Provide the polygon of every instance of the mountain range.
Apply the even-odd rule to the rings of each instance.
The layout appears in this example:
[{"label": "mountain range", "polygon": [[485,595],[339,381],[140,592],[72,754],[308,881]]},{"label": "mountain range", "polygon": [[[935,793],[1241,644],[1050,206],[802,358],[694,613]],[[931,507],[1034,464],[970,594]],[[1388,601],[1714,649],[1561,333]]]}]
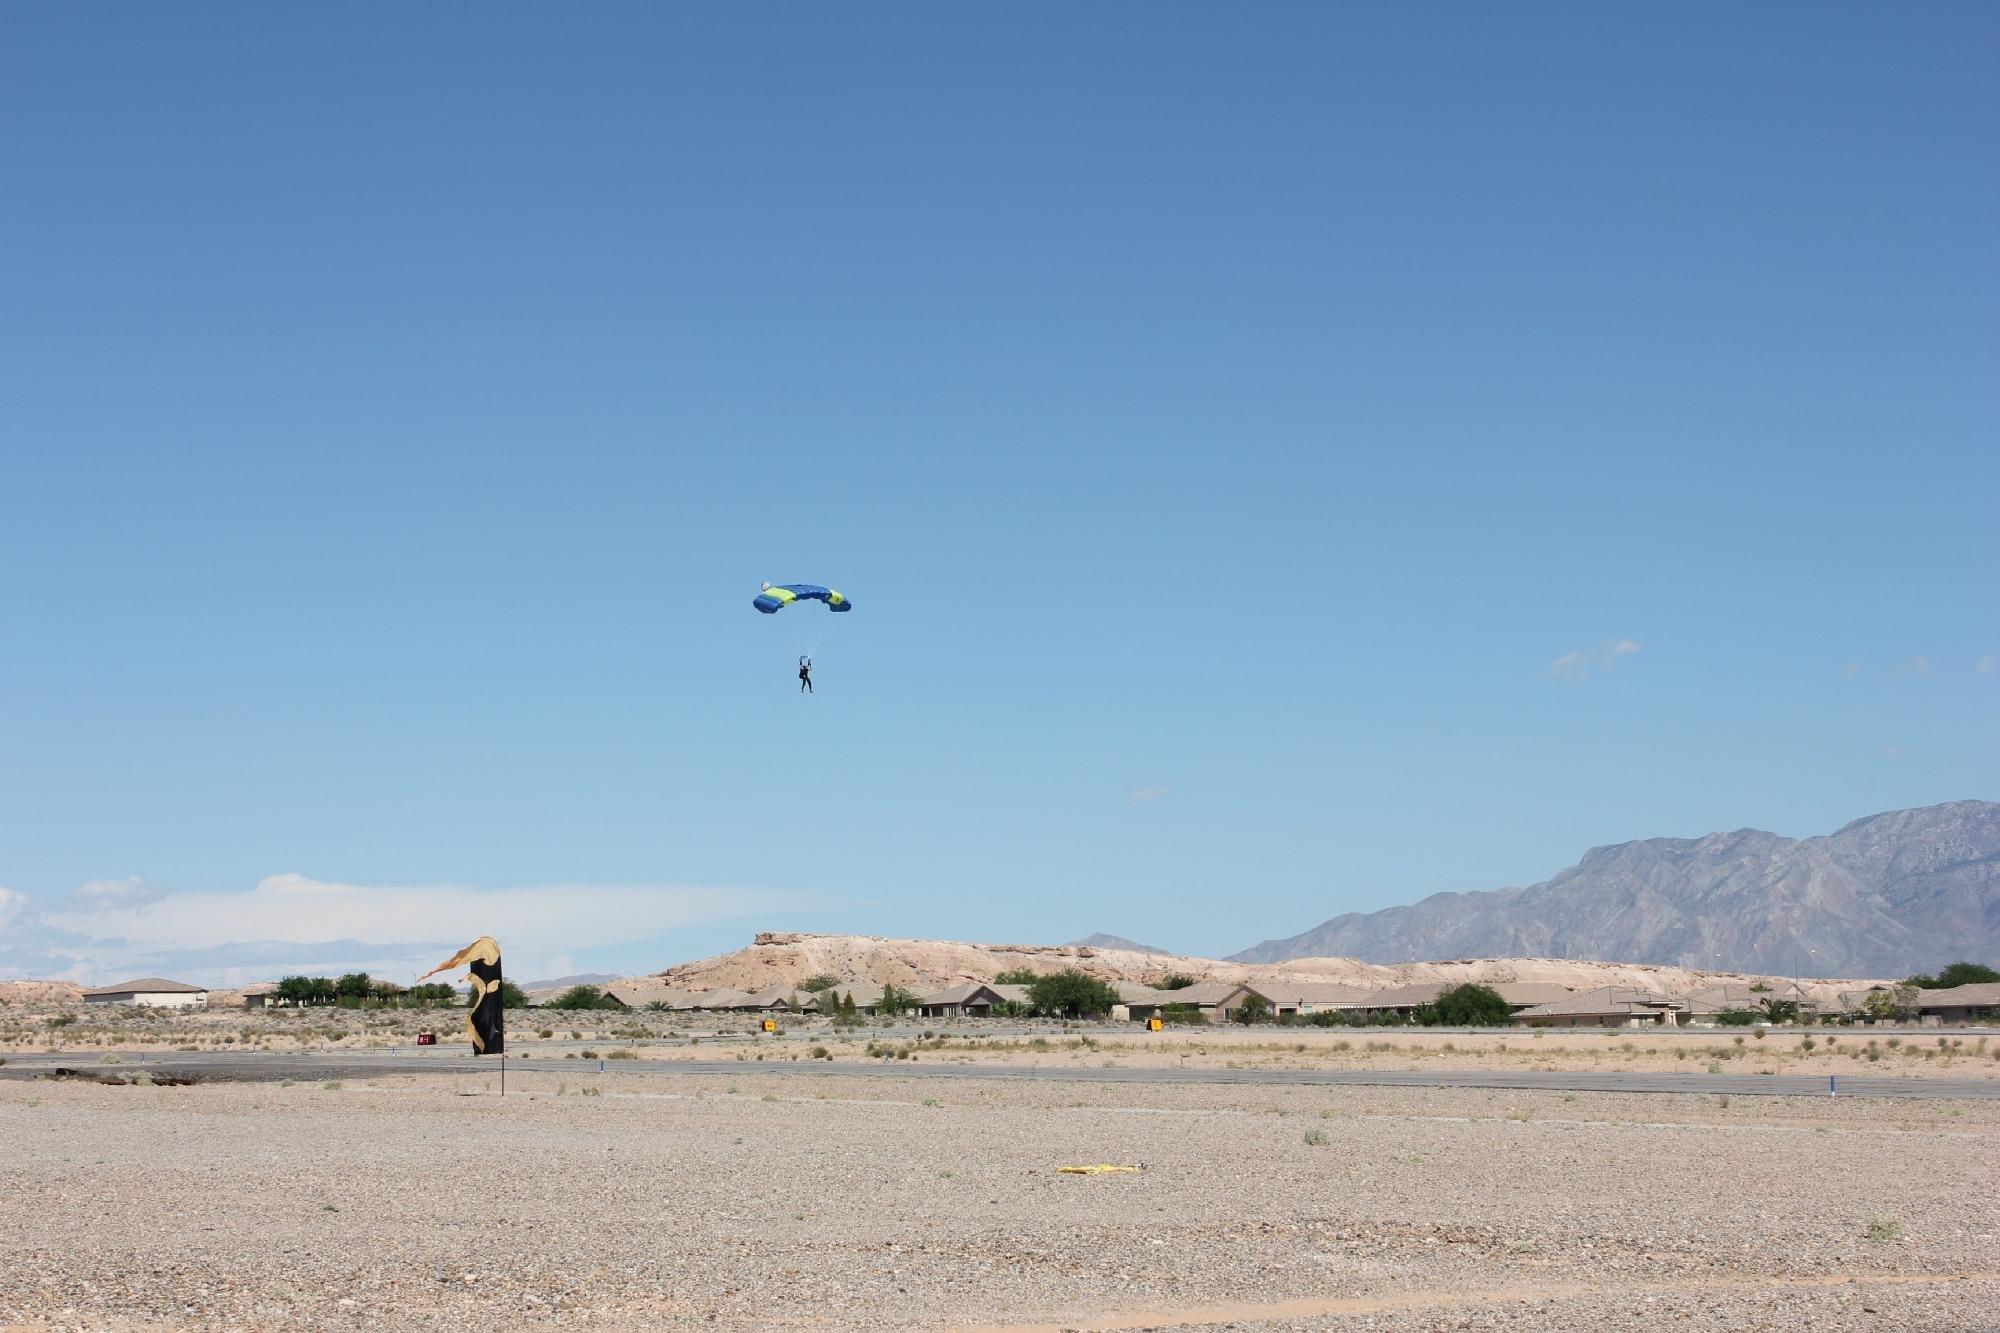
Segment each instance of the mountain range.
[{"label": "mountain range", "polygon": [[1796,839],[1750,828],[1693,839],[1658,838],[1593,848],[1576,864],[1538,885],[1434,895],[1412,905],[1339,915],[1297,936],[1264,942],[1229,957],[1237,963],[1272,963],[1305,957],[1346,957],[1374,963],[1490,957],[1578,958],[1813,976],[1898,976],[1931,970],[1951,960],[2000,960],[2000,803],[1961,801],[1864,817],[1829,835]]},{"label": "mountain range", "polygon": [[1096,932],[1084,938],[1070,942],[1071,946],[1121,950],[1146,954],[1167,955],[1169,951],[1104,932]]}]

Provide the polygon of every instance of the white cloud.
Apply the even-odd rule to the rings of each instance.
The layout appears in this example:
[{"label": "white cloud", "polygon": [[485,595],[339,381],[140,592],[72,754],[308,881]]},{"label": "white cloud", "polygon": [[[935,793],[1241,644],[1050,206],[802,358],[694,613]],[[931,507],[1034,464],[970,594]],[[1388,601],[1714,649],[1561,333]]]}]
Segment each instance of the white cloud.
[{"label": "white cloud", "polygon": [[1882,746],[1882,753],[1885,758],[1892,760],[1900,760],[1908,757],[1909,751],[1905,746],[1894,744]]},{"label": "white cloud", "polygon": [[1918,656],[1911,659],[1911,667],[1918,675],[1929,675],[1931,670],[1931,659],[1927,656]]},{"label": "white cloud", "polygon": [[156,900],[163,896],[163,892],[137,876],[121,879],[95,879],[88,881],[70,893],[67,900],[79,910],[90,911],[116,907],[132,906]]},{"label": "white cloud", "polygon": [[1637,641],[1627,638],[1622,638],[1615,641],[1600,651],[1599,664],[1607,670],[1616,666],[1622,658],[1640,652],[1643,645]]},{"label": "white cloud", "polygon": [[1862,663],[1857,660],[1847,662],[1842,670],[1845,677],[1852,678],[1859,676],[1864,668]]},{"label": "white cloud", "polygon": [[1590,665],[1585,655],[1579,652],[1570,652],[1556,659],[1548,669],[1550,675],[1557,679],[1575,681],[1587,679],[1590,674]]},{"label": "white cloud", "polygon": [[1990,654],[1981,657],[1976,664],[1976,670],[1981,674],[1994,674],[2000,670],[2000,658]]},{"label": "white cloud", "polygon": [[49,910],[31,912],[24,896],[0,889],[0,924],[18,915],[27,929],[13,932],[0,952],[0,975],[49,975],[82,967],[93,976],[124,975],[177,966],[192,980],[225,985],[309,966],[365,967],[396,978],[427,968],[478,935],[493,935],[507,951],[509,972],[542,976],[550,962],[569,963],[577,951],[650,940],[678,928],[796,908],[810,901],[803,895],[751,889],[671,886],[567,885],[498,889],[463,886],[362,886],[284,874],[265,878],[250,892],[158,893],[137,880],[92,881]]},{"label": "white cloud", "polygon": [[1640,642],[1630,638],[1618,638],[1589,651],[1578,650],[1566,653],[1549,665],[1548,674],[1555,679],[1578,682],[1588,679],[1597,668],[1608,671],[1616,668],[1627,658],[1640,652],[1643,646]]},{"label": "white cloud", "polygon": [[1167,795],[1171,788],[1165,784],[1158,784],[1138,787],[1126,793],[1128,802],[1136,804],[1155,802]]}]

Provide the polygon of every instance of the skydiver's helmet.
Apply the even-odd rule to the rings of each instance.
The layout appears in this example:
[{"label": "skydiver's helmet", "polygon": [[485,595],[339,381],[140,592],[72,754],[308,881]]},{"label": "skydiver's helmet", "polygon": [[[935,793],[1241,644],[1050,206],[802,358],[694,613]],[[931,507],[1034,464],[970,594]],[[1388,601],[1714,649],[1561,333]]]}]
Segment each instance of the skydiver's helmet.
[{"label": "skydiver's helmet", "polygon": [[760,582],[760,591],[767,591],[773,586],[767,582]]}]

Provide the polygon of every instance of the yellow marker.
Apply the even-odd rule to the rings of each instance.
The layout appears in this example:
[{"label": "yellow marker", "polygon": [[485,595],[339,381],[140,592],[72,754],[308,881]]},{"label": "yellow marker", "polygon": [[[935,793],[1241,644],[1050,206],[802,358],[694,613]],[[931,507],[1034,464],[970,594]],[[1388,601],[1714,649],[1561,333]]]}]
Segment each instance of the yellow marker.
[{"label": "yellow marker", "polygon": [[777,1020],[766,1017],[762,1023],[762,1031],[766,1033],[776,1033],[778,1029]]},{"label": "yellow marker", "polygon": [[1161,1032],[1164,1026],[1163,1019],[1156,1015],[1148,1019],[1147,1026],[1148,1030],[1152,1032]]}]

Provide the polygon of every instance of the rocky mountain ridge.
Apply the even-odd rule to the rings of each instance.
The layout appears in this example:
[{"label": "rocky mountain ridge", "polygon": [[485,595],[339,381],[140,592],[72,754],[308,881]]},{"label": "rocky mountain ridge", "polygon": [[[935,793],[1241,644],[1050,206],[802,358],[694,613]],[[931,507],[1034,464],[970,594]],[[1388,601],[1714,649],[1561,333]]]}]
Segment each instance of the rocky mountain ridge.
[{"label": "rocky mountain ridge", "polygon": [[[1688,968],[1530,957],[1463,959],[1380,965],[1344,958],[1296,959],[1269,965],[1075,945],[1040,946],[771,932],[757,935],[748,948],[675,966],[657,975],[673,988],[760,990],[794,988],[811,976],[833,975],[845,982],[868,981],[922,992],[971,981],[990,982],[1000,973],[1024,968],[1040,973],[1075,968],[1105,979],[1151,984],[1172,973],[1200,980],[1331,983],[1378,991],[1427,982],[1550,982],[1581,990],[1618,984],[1676,995],[1721,982],[1750,983],[1771,978]],[[1807,990],[1830,1001],[1841,991],[1865,987],[1870,980],[1808,979]]]},{"label": "rocky mountain ridge", "polygon": [[2000,957],[2000,803],[1963,801],[1866,817],[1827,835],[1797,840],[1750,828],[1693,839],[1655,838],[1590,849],[1576,864],[1541,884],[1482,892],[1436,894],[1415,904],[1335,917],[1297,936],[1268,941],[1230,956],[1230,962],[1266,965],[1333,954],[1377,963],[1409,958],[1515,955],[1626,959],[1637,962],[1789,975],[1794,968],[1819,975],[1904,976],[1964,957],[1982,961]]}]

